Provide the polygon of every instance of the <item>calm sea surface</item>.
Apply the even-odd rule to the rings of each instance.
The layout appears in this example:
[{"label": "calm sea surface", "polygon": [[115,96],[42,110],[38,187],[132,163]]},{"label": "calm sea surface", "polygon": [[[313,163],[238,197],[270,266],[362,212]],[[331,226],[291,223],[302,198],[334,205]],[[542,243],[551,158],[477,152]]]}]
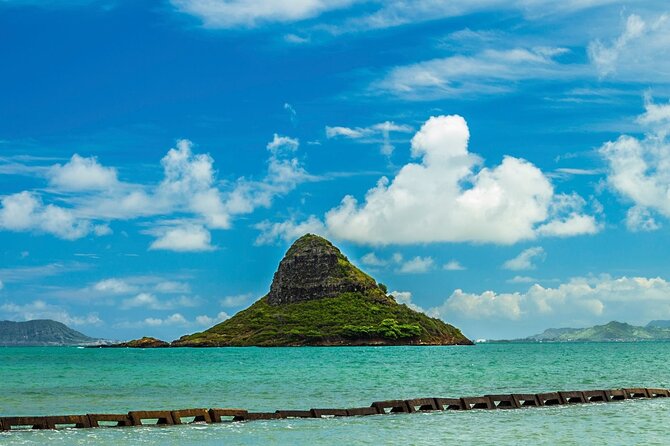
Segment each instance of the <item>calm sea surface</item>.
[{"label": "calm sea surface", "polygon": [[[238,407],[255,411],[366,406],[375,400],[423,397],[454,397],[501,393],[612,388],[631,386],[670,388],[670,342],[650,343],[508,344],[486,344],[470,347],[240,348],[210,349],[156,349],[0,348],[0,416],[78,414],[200,407]],[[503,411],[444,412],[327,419],[299,419],[166,427],[75,429],[0,433],[0,444],[78,445],[97,444],[107,445],[332,444],[480,444],[609,444],[670,445],[670,398],[609,403]]]}]

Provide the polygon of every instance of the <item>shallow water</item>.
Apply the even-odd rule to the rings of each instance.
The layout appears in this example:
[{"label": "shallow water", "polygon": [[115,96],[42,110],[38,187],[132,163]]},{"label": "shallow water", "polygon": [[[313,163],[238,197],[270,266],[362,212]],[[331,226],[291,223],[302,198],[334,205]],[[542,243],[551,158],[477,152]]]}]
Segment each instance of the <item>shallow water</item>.
[{"label": "shallow water", "polygon": [[[670,343],[505,344],[478,345],[474,347],[242,348],[210,349],[156,349],[0,348],[0,415],[48,415],[200,407],[240,407],[255,411],[265,410],[368,406],[374,400],[430,396],[453,397],[501,393],[629,387],[670,387],[670,370],[666,367],[670,352]],[[18,432],[0,433],[0,444],[273,444],[430,444],[458,441],[462,444],[518,443],[521,439],[531,444],[668,444],[665,432],[670,406],[670,398],[508,411],[443,412],[403,415],[323,419],[279,420],[211,425]]]}]

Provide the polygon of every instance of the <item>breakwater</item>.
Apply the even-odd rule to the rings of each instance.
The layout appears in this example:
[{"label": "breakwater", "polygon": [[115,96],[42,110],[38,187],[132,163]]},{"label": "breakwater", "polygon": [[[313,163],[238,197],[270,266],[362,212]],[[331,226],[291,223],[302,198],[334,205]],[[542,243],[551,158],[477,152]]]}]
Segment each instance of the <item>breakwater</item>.
[{"label": "breakwater", "polygon": [[100,414],[45,416],[0,417],[0,430],[83,428],[137,426],[152,425],[176,425],[190,423],[213,423],[294,418],[315,418],[376,415],[430,411],[461,410],[499,410],[574,404],[605,403],[640,398],[666,398],[670,396],[669,389],[647,388],[623,388],[608,390],[563,391],[532,394],[502,394],[455,398],[420,398],[404,400],[393,400],[377,401],[366,407],[348,408],[314,408],[307,410],[278,410],[274,412],[250,412],[244,409],[228,408],[201,408],[166,411],[161,410],[143,411],[132,411],[122,414]]}]

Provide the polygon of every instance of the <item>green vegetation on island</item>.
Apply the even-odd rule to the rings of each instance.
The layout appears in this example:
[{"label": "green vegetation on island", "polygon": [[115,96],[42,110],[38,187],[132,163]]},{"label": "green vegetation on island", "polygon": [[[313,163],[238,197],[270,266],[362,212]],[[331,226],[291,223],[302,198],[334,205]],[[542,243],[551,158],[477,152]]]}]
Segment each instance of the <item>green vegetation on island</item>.
[{"label": "green vegetation on island", "polygon": [[472,343],[457,328],[397,303],[393,297],[386,294],[386,287],[356,267],[330,242],[318,236],[308,234],[297,240],[287,252],[276,273],[269,293],[249,307],[227,320],[203,332],[185,336],[171,344],[175,346],[278,346],[327,345],[447,345]]}]

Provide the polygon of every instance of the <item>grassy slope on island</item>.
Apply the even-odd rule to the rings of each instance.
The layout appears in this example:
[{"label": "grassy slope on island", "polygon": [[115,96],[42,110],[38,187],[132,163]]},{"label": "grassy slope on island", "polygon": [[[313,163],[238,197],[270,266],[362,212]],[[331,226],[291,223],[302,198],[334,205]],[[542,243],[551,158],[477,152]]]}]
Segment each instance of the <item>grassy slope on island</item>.
[{"label": "grassy slope on island", "polygon": [[336,297],[276,306],[269,305],[264,297],[232,318],[203,332],[182,337],[175,345],[206,346],[252,346],[370,344],[470,344],[469,340],[455,327],[393,302],[383,302],[358,293],[347,293]]}]

